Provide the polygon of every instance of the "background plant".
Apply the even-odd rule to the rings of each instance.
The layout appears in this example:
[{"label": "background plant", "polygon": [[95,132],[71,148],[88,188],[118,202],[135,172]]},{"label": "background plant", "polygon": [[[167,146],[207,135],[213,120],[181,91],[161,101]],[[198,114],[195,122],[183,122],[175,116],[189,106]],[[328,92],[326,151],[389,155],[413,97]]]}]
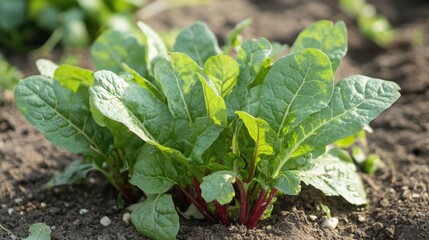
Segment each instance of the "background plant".
[{"label": "background plant", "polygon": [[144,197],[133,212],[131,218],[138,231],[153,239],[173,239],[179,230],[179,216],[176,209],[188,216],[203,217],[212,222],[225,224],[238,223],[253,229],[259,220],[268,217],[279,194],[295,195],[300,192],[302,183],[316,187],[328,196],[339,195],[352,204],[362,205],[367,203],[362,183],[347,152],[337,148],[326,150],[328,145],[358,132],[399,97],[399,87],[395,83],[358,75],[347,78],[334,85],[333,75],[347,49],[346,29],[343,22],[320,21],[311,25],[299,35],[287,55],[276,60],[277,53],[270,42],[263,38],[238,41],[243,24],[232,31],[225,46],[221,48],[214,35],[205,24],[198,22],[182,30],[176,38],[172,52],[168,53],[159,35],[143,22],[138,23],[144,37],[140,38],[132,33],[109,30],[103,33],[93,44],[91,52],[96,72],[67,65],[58,66],[45,61],[38,64],[43,76],[32,76],[20,82],[15,92],[18,110],[54,144],[75,153],[81,153],[85,161],[73,163],[64,176],[84,176],[89,170],[100,170],[130,203]]},{"label": "background plant", "polygon": [[372,4],[368,4],[365,0],[340,0],[339,3],[340,6],[343,11],[352,17],[356,18],[359,29],[362,34],[366,37],[373,41],[381,47],[386,48],[391,44],[395,37],[395,33],[387,17],[376,12],[376,8]]}]

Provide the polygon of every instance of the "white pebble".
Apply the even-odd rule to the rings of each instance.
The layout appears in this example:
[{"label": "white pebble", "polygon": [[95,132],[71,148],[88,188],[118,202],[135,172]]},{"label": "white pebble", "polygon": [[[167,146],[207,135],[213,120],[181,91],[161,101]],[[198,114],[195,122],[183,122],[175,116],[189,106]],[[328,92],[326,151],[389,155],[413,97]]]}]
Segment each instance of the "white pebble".
[{"label": "white pebble", "polygon": [[40,202],[40,207],[43,208],[47,207],[46,206],[46,203],[42,202],[41,204]]},{"label": "white pebble", "polygon": [[14,202],[18,204],[22,203],[23,199],[21,198],[17,198],[13,201],[16,201]]},{"label": "white pebble", "polygon": [[7,205],[6,204],[2,204],[1,206],[3,209],[7,208]]},{"label": "white pebble", "polygon": [[268,230],[271,230],[273,228],[271,227],[273,226],[270,225],[266,226],[267,231]]},{"label": "white pebble", "polygon": [[323,228],[327,228],[331,230],[335,229],[337,226],[339,221],[338,220],[336,217],[331,217],[333,218],[327,219],[321,224],[322,229]]},{"label": "white pebble", "polygon": [[103,216],[100,220],[100,223],[104,226],[106,227],[110,225],[112,221],[107,216]]},{"label": "white pebble", "polygon": [[122,217],[122,219],[124,223],[129,224],[131,218],[131,214],[129,212],[125,212]]},{"label": "white pebble", "polygon": [[315,215],[310,215],[308,216],[310,221],[314,222],[319,218]]},{"label": "white pebble", "polygon": [[358,216],[358,221],[362,223],[366,221],[366,220],[365,216],[361,215]]},{"label": "white pebble", "polygon": [[7,210],[9,215],[13,215],[12,214],[14,211],[14,209],[12,208],[8,208],[8,210]]},{"label": "white pebble", "polygon": [[79,214],[81,215],[85,214],[89,212],[87,209],[82,208],[82,209],[79,210]]}]

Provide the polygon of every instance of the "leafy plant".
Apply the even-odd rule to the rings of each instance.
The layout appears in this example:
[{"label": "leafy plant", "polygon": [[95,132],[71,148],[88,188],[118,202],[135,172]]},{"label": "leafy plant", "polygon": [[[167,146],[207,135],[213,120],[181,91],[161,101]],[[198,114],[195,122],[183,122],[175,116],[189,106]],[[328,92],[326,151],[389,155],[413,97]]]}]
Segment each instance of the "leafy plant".
[{"label": "leafy plant", "polygon": [[46,53],[53,49],[56,45],[60,44],[64,47],[85,47],[103,31],[107,28],[114,28],[129,31],[135,29],[134,25],[136,18],[133,13],[139,10],[138,17],[147,18],[173,7],[178,7],[193,4],[199,4],[207,2],[209,0],[183,0],[179,1],[163,0],[159,0],[153,1],[146,6],[147,1],[143,0],[93,0],[89,1],[83,0],[0,0],[0,32],[3,36],[0,39],[0,44],[6,47],[7,50],[20,51],[24,52],[35,49],[41,53]]},{"label": "leafy plant", "polygon": [[363,35],[371,40],[381,47],[387,48],[391,44],[394,39],[395,35],[394,31],[387,17],[377,13],[375,7],[364,0],[340,0],[339,4],[345,13],[355,18],[356,18],[358,26],[360,30]]},{"label": "leafy plant", "polygon": [[[302,183],[316,187],[328,196],[340,195],[352,204],[361,205],[367,203],[365,192],[355,166],[346,152],[337,148],[326,150],[326,146],[358,132],[399,97],[399,87],[395,83],[359,75],[349,77],[334,85],[333,74],[347,50],[346,28],[343,22],[320,21],[311,25],[300,34],[287,55],[275,60],[271,43],[263,38],[246,40],[237,46],[236,41],[227,41],[232,45],[220,48],[214,35],[205,24],[198,22],[182,30],[177,36],[172,52],[167,53],[165,45],[150,27],[140,21],[139,26],[144,36],[142,40],[131,33],[108,30],[95,41],[91,51],[96,72],[67,65],[57,67],[47,64],[39,64],[44,76],[32,76],[20,81],[15,93],[18,108],[24,116],[56,145],[72,152],[82,154],[86,162],[76,163],[73,169],[79,171],[79,164],[90,164],[105,175],[110,182],[131,202],[144,195],[143,200],[132,213],[131,220],[139,232],[153,239],[173,239],[179,230],[179,211],[188,217],[202,215],[211,222],[225,224],[238,223],[254,229],[259,220],[269,216],[278,194],[295,195],[300,192]],[[221,49],[227,49],[224,53],[239,49],[233,57],[223,54]],[[233,38],[242,30],[231,33]],[[73,173],[69,176],[85,176]]]},{"label": "leafy plant", "polygon": [[23,76],[21,72],[15,67],[8,63],[0,53],[0,74],[2,77],[0,80],[0,100],[3,100],[6,91],[13,91],[18,82]]},{"label": "leafy plant", "polygon": [[22,240],[51,240],[51,235],[50,237],[51,231],[50,227],[43,223],[34,223],[36,224],[32,224],[29,229],[29,236]]}]

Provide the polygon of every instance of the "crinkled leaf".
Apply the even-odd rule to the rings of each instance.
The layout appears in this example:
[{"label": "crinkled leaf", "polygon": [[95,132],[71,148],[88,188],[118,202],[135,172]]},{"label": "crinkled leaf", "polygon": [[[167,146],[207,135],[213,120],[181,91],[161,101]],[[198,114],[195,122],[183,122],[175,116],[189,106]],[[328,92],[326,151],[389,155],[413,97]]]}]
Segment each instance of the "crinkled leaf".
[{"label": "crinkled leaf", "polygon": [[128,82],[118,76],[112,72],[108,71],[99,71],[94,74],[94,86],[90,88],[93,104],[105,117],[123,124],[132,132],[138,136],[144,141],[156,147],[160,150],[170,159],[185,162],[187,161],[183,154],[168,146],[175,146],[175,140],[172,136],[174,135],[172,127],[172,117],[166,105],[145,89],[133,82]]},{"label": "crinkled leaf", "polygon": [[41,75],[48,78],[54,78],[54,74],[56,70],[58,67],[59,66],[50,60],[46,59],[39,59],[37,60],[36,61],[36,66],[40,74]]},{"label": "crinkled leaf", "polygon": [[316,113],[310,116],[289,134],[287,143],[289,155],[298,156],[327,145],[342,138],[358,133],[362,128],[383,111],[392,105],[400,96],[399,87],[396,83],[367,77],[359,75],[355,75],[339,82],[336,86],[332,97],[327,107]]},{"label": "crinkled leaf", "polygon": [[323,20],[314,23],[309,26],[303,31],[299,35],[295,41],[291,49],[291,53],[296,52],[306,48],[315,48],[319,49],[325,53],[329,58],[332,63],[332,68],[335,72],[340,62],[340,61],[345,55],[347,51],[347,32],[346,27],[343,21],[339,21],[333,25],[333,22],[327,20]]},{"label": "crinkled leaf", "polygon": [[211,202],[215,200],[219,202],[222,205],[230,203],[235,195],[235,192],[232,184],[235,183],[236,177],[237,177],[235,173],[230,171],[218,171],[204,177],[202,182],[200,186],[202,192],[202,196],[207,203]]},{"label": "crinkled leaf", "polygon": [[150,70],[155,66],[156,62],[162,58],[167,56],[167,49],[164,43],[159,35],[149,26],[140,20],[137,24],[140,29],[144,34],[146,38],[147,54],[146,61],[148,69]]},{"label": "crinkled leaf", "polygon": [[190,159],[202,162],[202,157],[206,150],[209,149],[218,138],[220,134],[224,129],[224,127],[216,124],[211,119],[204,117],[200,117],[202,118],[197,118],[195,123],[192,127],[188,136],[185,142],[185,156],[189,156]]},{"label": "crinkled leaf", "polygon": [[177,37],[174,44],[173,48],[175,52],[180,52],[184,53],[190,57],[201,67],[209,57],[216,55],[220,52],[217,40],[215,36],[205,23],[197,22],[182,30]]},{"label": "crinkled leaf", "polygon": [[128,66],[129,65],[123,64],[122,63],[122,68],[127,72],[131,74],[134,81],[142,87],[149,91],[152,94],[157,98],[163,101],[165,101],[165,97],[159,89],[153,84],[150,81],[143,77],[137,72],[133,69]]},{"label": "crinkled leaf", "polygon": [[131,213],[131,220],[133,224],[140,233],[150,238],[155,239],[160,239],[165,240],[172,239],[176,239],[176,236],[179,230],[179,217],[176,211],[171,195],[167,194],[158,194],[156,195],[150,195],[144,202],[140,203],[136,209]]},{"label": "crinkled leaf", "polygon": [[264,66],[264,64],[270,57],[271,52],[272,48],[270,42],[263,38],[255,40],[248,40],[243,43],[240,48],[238,52],[236,60],[239,65],[239,74],[238,78],[237,83],[230,94],[225,98],[227,107],[228,117],[234,117],[235,113],[234,112],[238,110],[243,110],[244,106],[246,105],[249,92],[249,87],[256,79],[258,74]]},{"label": "crinkled leaf", "polygon": [[34,223],[36,224],[32,224],[29,229],[29,236],[22,240],[51,240],[51,230],[49,226],[43,223]]},{"label": "crinkled leaf", "polygon": [[160,82],[165,96],[167,97],[168,102],[168,106],[175,119],[179,119],[184,120],[191,124],[194,122],[197,117],[204,116],[206,115],[204,96],[198,74],[202,71],[192,59],[183,53],[171,53],[171,62],[164,59],[157,64],[155,68],[155,79]]},{"label": "crinkled leaf", "polygon": [[105,154],[112,143],[112,136],[108,130],[97,125],[93,118],[89,109],[88,92],[86,88],[81,88],[75,93],[68,89],[60,85],[57,81],[40,76],[33,76],[20,81],[15,91],[15,96],[17,104],[19,110],[31,124],[45,134],[46,138],[54,144],[71,152],[78,153],[101,155]]},{"label": "crinkled leaf", "polygon": [[349,202],[356,205],[362,205],[367,203],[366,196],[362,182],[356,171],[354,163],[340,158],[329,153],[327,153],[314,160],[314,166],[309,170],[301,173],[302,181],[308,185],[312,185],[323,192],[325,194],[329,196],[341,196]]},{"label": "crinkled leaf", "polygon": [[57,186],[73,183],[79,180],[85,179],[90,171],[95,170],[97,170],[96,169],[93,164],[83,162],[80,160],[75,160],[69,164],[65,169],[60,172],[55,173],[51,180],[46,184],[48,188],[51,188]]},{"label": "crinkled leaf", "polygon": [[229,56],[225,55],[217,55],[209,58],[204,64],[204,72],[213,83],[217,90],[219,94],[223,97],[229,94],[234,86],[236,85],[239,73],[239,65],[234,59]]},{"label": "crinkled leaf", "polygon": [[80,86],[80,85],[84,85],[88,87],[93,85],[93,72],[90,70],[85,69],[69,65],[61,65],[55,70],[54,75],[54,79],[59,81],[62,85],[70,89],[75,92],[77,91]]},{"label": "crinkled leaf", "polygon": [[139,154],[138,159],[134,167],[134,170],[130,179],[130,183],[137,186],[147,194],[153,194],[164,193],[177,183],[177,174],[176,170],[170,161],[165,158],[160,151],[156,150],[150,151],[143,151]]},{"label": "crinkled leaf", "polygon": [[333,74],[330,62],[327,56],[319,50],[315,49],[305,49],[297,53],[288,55],[278,60],[271,68],[262,86],[262,90],[260,102],[260,117],[267,121],[277,134],[277,138],[290,131],[310,115],[327,106],[332,95],[334,86],[333,81]]},{"label": "crinkled leaf", "polygon": [[96,39],[91,48],[91,54],[93,62],[97,70],[109,70],[119,74],[122,70],[122,63],[126,64],[136,71],[142,76],[146,76],[147,72],[146,57],[146,49],[132,33],[115,30],[108,30],[104,32]]},{"label": "crinkled leaf", "polygon": [[297,195],[301,190],[301,184],[300,186],[301,178],[301,171],[295,170],[289,170],[283,172],[279,175],[277,177],[273,182],[273,187],[277,189],[285,194],[290,195]]},{"label": "crinkled leaf", "polygon": [[89,89],[92,96],[93,102],[97,109],[106,117],[124,124],[131,131],[140,137],[144,141],[152,144],[159,143],[163,144],[170,140],[171,132],[168,123],[171,122],[171,115],[164,103],[157,99],[149,92],[135,83],[126,81],[121,78],[111,71],[99,71],[94,74],[94,86]]},{"label": "crinkled leaf", "polygon": [[200,75],[198,75],[199,79],[201,83],[204,95],[206,109],[207,111],[207,116],[212,119],[215,123],[219,125],[226,126],[227,124],[227,116],[226,107],[224,99],[220,96],[219,95],[215,87],[212,82],[208,81],[203,77]]},{"label": "crinkled leaf", "polygon": [[247,129],[251,137],[255,142],[255,146],[253,156],[256,160],[261,155],[266,155],[268,156],[273,154],[274,147],[275,141],[275,133],[266,121],[262,119],[254,117],[245,112],[237,111],[236,113],[243,122]]}]

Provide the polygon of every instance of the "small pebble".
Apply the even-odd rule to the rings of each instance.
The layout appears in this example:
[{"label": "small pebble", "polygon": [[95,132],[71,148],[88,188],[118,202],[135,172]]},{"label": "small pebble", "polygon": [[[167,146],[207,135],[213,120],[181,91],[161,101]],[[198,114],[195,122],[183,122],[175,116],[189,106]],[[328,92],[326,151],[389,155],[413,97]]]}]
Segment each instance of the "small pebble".
[{"label": "small pebble", "polygon": [[365,216],[361,215],[358,216],[358,221],[362,223],[366,221],[366,220]]},{"label": "small pebble", "polygon": [[16,236],[12,234],[11,237],[10,235],[11,240],[16,240],[20,239]]},{"label": "small pebble", "polygon": [[323,228],[327,228],[331,230],[335,229],[337,226],[339,221],[338,220],[336,217],[331,217],[333,218],[327,219],[323,222],[322,221],[321,227]]},{"label": "small pebble", "polygon": [[70,203],[66,202],[65,201],[64,205],[67,209],[68,208],[70,207]]},{"label": "small pebble", "polygon": [[385,208],[389,206],[390,204],[388,200],[386,199],[382,199],[380,202],[381,206]]},{"label": "small pebble", "polygon": [[104,226],[106,227],[110,225],[112,221],[107,216],[103,216],[100,220],[100,223]]},{"label": "small pebble", "polygon": [[14,209],[12,208],[8,208],[8,210],[7,210],[9,215],[13,215],[12,214],[14,211]]},{"label": "small pebble", "polygon": [[416,199],[421,197],[420,194],[416,193],[413,193],[411,196],[412,199]]},{"label": "small pebble", "polygon": [[79,214],[81,215],[85,214],[89,212],[87,209],[82,208],[82,209],[79,210]]},{"label": "small pebble", "polygon": [[270,225],[266,226],[267,231],[268,230],[271,230],[273,228],[271,227],[273,226]]},{"label": "small pebble", "polygon": [[42,202],[41,204],[40,202],[40,207],[43,208],[47,207],[46,206],[46,203]]},{"label": "small pebble", "polygon": [[315,215],[310,215],[308,216],[310,221],[314,222],[319,218]]},{"label": "small pebble", "polygon": [[14,202],[18,204],[22,203],[23,199],[21,198],[17,198],[13,201],[16,201]]},{"label": "small pebble", "polygon": [[7,205],[6,204],[2,204],[1,206],[3,209],[7,208]]},{"label": "small pebble", "polygon": [[124,223],[129,224],[131,218],[131,214],[129,212],[125,212],[122,217],[122,219]]},{"label": "small pebble", "polygon": [[384,227],[383,223],[379,222],[375,222],[377,223],[374,223],[372,227],[374,231],[377,231],[383,228]]}]

